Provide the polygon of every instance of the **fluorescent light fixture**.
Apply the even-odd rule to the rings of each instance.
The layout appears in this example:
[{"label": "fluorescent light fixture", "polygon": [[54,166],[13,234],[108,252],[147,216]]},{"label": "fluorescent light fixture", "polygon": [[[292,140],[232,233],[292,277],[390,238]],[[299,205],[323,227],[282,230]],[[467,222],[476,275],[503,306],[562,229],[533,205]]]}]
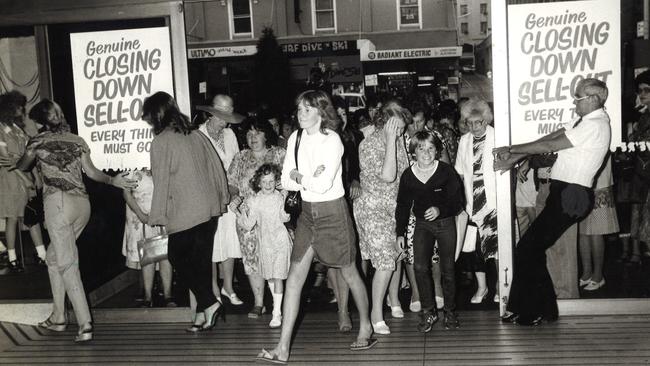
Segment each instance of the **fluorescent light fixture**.
[{"label": "fluorescent light fixture", "polygon": [[386,72],[382,73],[377,74],[379,75],[385,76],[398,75],[402,75],[415,74],[415,72]]},{"label": "fluorescent light fixture", "polygon": [[417,85],[418,87],[425,86],[430,86],[433,84],[429,83],[418,83]]}]

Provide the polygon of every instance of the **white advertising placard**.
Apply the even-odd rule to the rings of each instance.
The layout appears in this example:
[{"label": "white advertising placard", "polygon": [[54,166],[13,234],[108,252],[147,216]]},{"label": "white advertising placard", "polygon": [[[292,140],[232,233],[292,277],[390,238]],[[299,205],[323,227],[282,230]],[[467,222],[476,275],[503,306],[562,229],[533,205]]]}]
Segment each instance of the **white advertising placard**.
[{"label": "white advertising placard", "polygon": [[149,125],[141,119],[142,104],[145,98],[159,91],[164,91],[174,96],[169,27],[77,33],[70,34],[78,133],[90,147],[92,160],[99,169],[132,169],[150,166],[149,154],[153,133]]},{"label": "white advertising placard", "polygon": [[531,141],[556,130],[576,117],[574,110],[573,97],[578,82],[585,78],[596,78],[605,82],[609,88],[609,96],[605,107],[610,117],[612,130],[611,147],[621,145],[621,86],[620,47],[620,2],[609,0],[576,1],[514,5],[508,6],[508,49],[509,63],[512,142],[516,144]]}]

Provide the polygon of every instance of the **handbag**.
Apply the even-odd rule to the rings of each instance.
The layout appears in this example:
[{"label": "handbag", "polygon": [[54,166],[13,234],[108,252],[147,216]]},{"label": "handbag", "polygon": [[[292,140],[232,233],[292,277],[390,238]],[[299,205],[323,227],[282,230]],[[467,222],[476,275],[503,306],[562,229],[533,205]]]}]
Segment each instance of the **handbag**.
[{"label": "handbag", "polygon": [[[285,200],[284,208],[286,212],[292,216],[296,216],[300,213],[302,204],[302,200],[301,196],[300,191],[293,191],[288,194]],[[302,129],[297,130],[297,134],[294,152],[295,162],[296,170],[298,166],[298,151],[301,139]]]},{"label": "handbag", "polygon": [[[137,242],[138,252],[141,267],[143,266],[163,260],[167,259],[168,253],[168,236],[164,227],[161,234],[153,237],[141,239]],[[142,228],[143,232],[143,238],[145,235],[145,226],[143,222]]]}]

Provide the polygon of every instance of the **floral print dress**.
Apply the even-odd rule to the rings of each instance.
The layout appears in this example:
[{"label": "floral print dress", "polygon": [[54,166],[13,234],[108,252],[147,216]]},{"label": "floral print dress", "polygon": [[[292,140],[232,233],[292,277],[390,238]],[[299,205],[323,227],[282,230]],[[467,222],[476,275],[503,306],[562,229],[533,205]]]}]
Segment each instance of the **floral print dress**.
[{"label": "floral print dress", "polygon": [[[279,147],[270,147],[262,159],[257,159],[251,149],[243,150],[236,154],[228,170],[228,184],[239,188],[239,195],[245,200],[239,210],[247,210],[246,199],[255,195],[255,193],[250,185],[250,180],[258,168],[265,163],[276,164],[281,167],[283,163],[286,151]],[[248,275],[256,274],[261,275],[259,252],[259,243],[256,226],[250,231],[238,224],[237,229],[245,272]]]},{"label": "floral print dress", "polygon": [[[18,170],[11,170],[7,167],[0,167],[0,219],[9,217],[12,218],[22,217],[28,200],[29,190],[28,192],[27,182],[22,179]],[[0,122],[0,145],[6,149],[10,156],[15,158],[23,155],[29,138],[19,127]]]},{"label": "floral print dress", "polygon": [[396,236],[395,230],[396,226],[395,215],[397,193],[399,185],[399,178],[403,172],[409,165],[406,149],[400,138],[397,142],[397,179],[390,183],[382,181],[380,177],[386,149],[383,133],[383,129],[376,129],[372,134],[362,141],[359,147],[360,183],[362,190],[361,196],[354,202],[353,209],[359,235],[359,247],[364,260],[369,259],[376,270],[395,270],[395,263],[398,253],[395,248]]}]

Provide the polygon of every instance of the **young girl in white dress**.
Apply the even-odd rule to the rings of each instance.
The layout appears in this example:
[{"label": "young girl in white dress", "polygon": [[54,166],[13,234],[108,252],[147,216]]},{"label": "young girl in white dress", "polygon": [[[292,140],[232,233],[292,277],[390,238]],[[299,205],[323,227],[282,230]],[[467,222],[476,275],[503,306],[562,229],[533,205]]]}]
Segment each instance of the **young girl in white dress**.
[{"label": "young girl in white dress", "polygon": [[249,212],[237,212],[238,221],[242,227],[250,230],[257,225],[257,234],[259,238],[259,252],[261,271],[262,276],[267,282],[273,296],[273,319],[268,325],[272,328],[281,327],[282,317],[281,309],[283,296],[283,280],[287,278],[289,269],[292,243],[284,223],[289,221],[290,217],[284,210],[284,197],[276,188],[280,182],[281,172],[280,168],[274,164],[265,164],[258,168],[250,182],[252,189],[257,193],[246,200],[246,206]]}]

